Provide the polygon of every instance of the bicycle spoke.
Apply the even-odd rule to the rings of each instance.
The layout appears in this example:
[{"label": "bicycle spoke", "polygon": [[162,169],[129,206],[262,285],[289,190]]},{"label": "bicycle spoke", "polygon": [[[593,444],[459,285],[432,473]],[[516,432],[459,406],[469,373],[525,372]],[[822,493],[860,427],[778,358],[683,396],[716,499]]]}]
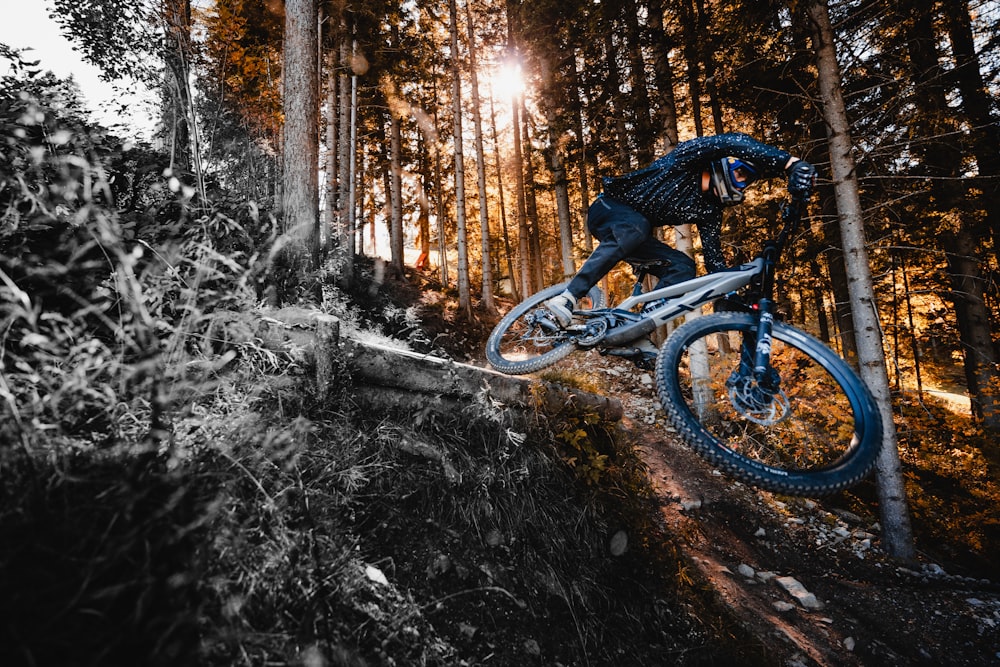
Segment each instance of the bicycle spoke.
[{"label": "bicycle spoke", "polygon": [[681,363],[679,378],[682,393],[690,409],[710,435],[741,456],[777,468],[788,470],[810,470],[834,464],[850,448],[855,429],[852,406],[829,373],[806,353],[792,345],[775,339],[772,350],[772,367],[777,374],[778,388],[775,392],[764,389],[740,366],[741,336],[736,332],[711,333],[690,345]]}]

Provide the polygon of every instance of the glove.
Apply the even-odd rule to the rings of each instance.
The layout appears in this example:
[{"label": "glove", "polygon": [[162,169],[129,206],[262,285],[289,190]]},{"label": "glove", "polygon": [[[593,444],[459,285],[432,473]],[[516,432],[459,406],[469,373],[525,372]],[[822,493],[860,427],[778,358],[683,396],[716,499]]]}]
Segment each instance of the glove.
[{"label": "glove", "polygon": [[811,196],[816,177],[816,169],[809,163],[803,160],[798,160],[791,165],[787,170],[788,180],[788,190],[792,197],[806,202]]}]

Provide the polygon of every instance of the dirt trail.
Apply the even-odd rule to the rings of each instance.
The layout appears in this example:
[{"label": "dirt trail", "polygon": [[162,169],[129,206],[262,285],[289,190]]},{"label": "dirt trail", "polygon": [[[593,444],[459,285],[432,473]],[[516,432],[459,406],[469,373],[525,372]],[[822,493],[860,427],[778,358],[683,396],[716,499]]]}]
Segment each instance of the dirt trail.
[{"label": "dirt trail", "polygon": [[[680,443],[664,420],[655,397],[653,374],[636,369],[625,361],[580,353],[561,363],[592,376],[626,406],[624,426],[636,437],[667,529],[679,540],[696,578],[705,582],[745,628],[786,665],[1000,665],[1000,586],[985,580],[950,575],[937,564],[927,562],[903,567],[888,560],[879,548],[876,516],[861,517],[836,507],[836,500],[820,501],[786,498],[753,489],[720,474]],[[789,579],[799,582],[803,590],[797,598],[780,583],[793,587]]]}]

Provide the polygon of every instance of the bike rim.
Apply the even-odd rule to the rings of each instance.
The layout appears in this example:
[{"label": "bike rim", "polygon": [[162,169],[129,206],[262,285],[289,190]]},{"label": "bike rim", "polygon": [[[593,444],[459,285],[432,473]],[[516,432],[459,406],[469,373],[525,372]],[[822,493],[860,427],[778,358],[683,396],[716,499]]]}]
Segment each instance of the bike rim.
[{"label": "bike rim", "polygon": [[702,430],[718,448],[739,460],[739,465],[759,469],[767,474],[813,473],[834,468],[850,455],[859,444],[864,425],[858,397],[837,373],[818,361],[792,336],[781,336],[777,331],[772,344],[772,366],[780,378],[780,388],[765,390],[739,370],[745,354],[743,347],[744,333],[755,336],[755,326],[748,322],[717,330],[702,331],[686,342],[677,365],[678,386],[683,407],[699,424]]},{"label": "bike rim", "polygon": [[571,343],[565,332],[552,328],[552,319],[542,308],[535,308],[518,317],[504,332],[497,342],[497,351],[504,360],[514,363],[521,362],[541,357]]}]

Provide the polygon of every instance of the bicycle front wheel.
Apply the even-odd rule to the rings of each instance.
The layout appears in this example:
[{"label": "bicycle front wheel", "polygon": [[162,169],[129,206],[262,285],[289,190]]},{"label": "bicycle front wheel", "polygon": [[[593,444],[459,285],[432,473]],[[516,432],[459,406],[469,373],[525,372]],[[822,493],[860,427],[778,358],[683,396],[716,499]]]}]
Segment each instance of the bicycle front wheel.
[{"label": "bicycle front wheel", "polygon": [[670,421],[688,445],[707,460],[732,476],[760,488],[790,495],[817,496],[838,492],[859,482],[872,470],[882,441],[881,420],[872,395],[847,363],[814,337],[784,323],[774,323],[770,370],[759,383],[748,370],[748,351],[757,339],[757,319],[753,314],[724,312],[700,317],[681,326],[670,336],[658,356],[656,372],[660,399]]},{"label": "bicycle front wheel", "polygon": [[[542,306],[545,300],[562,292],[567,286],[563,283],[538,292],[516,306],[504,316],[491,333],[486,343],[486,356],[491,365],[500,372],[507,374],[526,374],[546,368],[567,356],[575,349],[574,333],[560,328],[549,312]],[[577,305],[577,309],[600,308],[604,306],[604,294],[595,286],[583,300]]]}]

